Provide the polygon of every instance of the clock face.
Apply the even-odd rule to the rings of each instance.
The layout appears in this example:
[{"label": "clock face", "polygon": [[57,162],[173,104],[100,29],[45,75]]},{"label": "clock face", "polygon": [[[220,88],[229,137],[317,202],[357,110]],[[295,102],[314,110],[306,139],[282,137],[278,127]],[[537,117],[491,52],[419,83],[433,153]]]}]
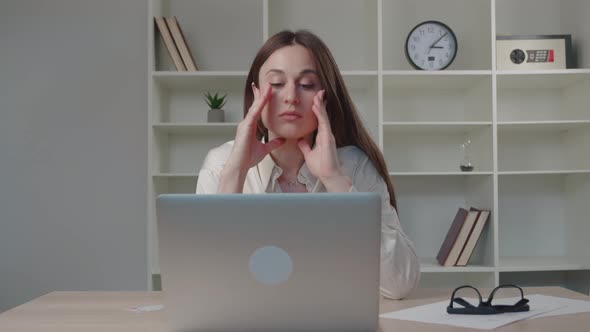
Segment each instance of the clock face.
[{"label": "clock face", "polygon": [[450,65],[456,56],[457,50],[457,43],[456,36],[450,28],[441,22],[433,21],[427,21],[417,25],[410,33],[407,38],[405,48],[406,57],[414,68],[424,70],[439,70],[444,69]]}]

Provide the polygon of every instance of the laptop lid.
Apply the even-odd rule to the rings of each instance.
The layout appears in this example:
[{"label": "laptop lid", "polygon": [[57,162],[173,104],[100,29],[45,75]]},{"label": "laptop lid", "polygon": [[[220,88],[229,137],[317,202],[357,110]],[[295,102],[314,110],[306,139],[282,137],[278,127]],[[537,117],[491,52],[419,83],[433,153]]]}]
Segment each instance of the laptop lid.
[{"label": "laptop lid", "polygon": [[209,195],[168,194],[159,196],[156,203],[158,224],[159,254],[165,309],[172,331],[375,331],[378,323],[379,289],[380,222],[381,200],[379,195],[374,193],[306,193],[302,194],[255,194]]}]

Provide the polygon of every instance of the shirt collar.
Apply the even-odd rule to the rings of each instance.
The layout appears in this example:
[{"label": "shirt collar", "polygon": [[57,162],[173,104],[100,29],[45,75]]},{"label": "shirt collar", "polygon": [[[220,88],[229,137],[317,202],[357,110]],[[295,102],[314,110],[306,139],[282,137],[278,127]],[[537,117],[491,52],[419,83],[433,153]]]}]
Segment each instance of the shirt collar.
[{"label": "shirt collar", "polygon": [[[267,189],[270,182],[274,180],[272,178],[274,173],[278,174],[277,177],[282,173],[282,169],[276,165],[269,152],[257,166],[262,188]],[[306,185],[308,191],[312,192],[318,188],[318,180],[309,170],[306,164],[304,163],[301,168],[298,174],[298,180]]]},{"label": "shirt collar", "polygon": [[266,190],[270,181],[275,165],[274,161],[269,153],[263,159],[257,166],[259,175],[263,190]]}]

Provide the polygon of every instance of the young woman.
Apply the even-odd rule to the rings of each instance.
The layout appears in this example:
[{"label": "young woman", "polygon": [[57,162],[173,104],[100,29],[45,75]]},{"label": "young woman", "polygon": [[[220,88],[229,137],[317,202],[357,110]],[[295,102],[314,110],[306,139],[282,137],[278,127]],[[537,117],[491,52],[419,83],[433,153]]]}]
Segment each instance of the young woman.
[{"label": "young woman", "polygon": [[247,78],[244,101],[244,118],[238,126],[235,139],[209,152],[200,171],[196,190],[197,194],[225,193],[327,192],[377,192],[382,196],[381,295],[395,299],[403,298],[417,285],[420,276],[419,265],[413,244],[402,231],[398,218],[394,190],[382,154],[362,124],[333,57],[325,44],[315,35],[307,31],[282,31],[269,38],[256,55]]}]

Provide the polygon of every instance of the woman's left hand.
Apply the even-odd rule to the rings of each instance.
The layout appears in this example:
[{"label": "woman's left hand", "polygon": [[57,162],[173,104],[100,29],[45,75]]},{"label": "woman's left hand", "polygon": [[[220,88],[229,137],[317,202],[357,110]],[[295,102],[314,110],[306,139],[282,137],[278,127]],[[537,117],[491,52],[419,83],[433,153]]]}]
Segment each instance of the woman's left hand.
[{"label": "woman's left hand", "polygon": [[314,97],[312,109],[318,120],[318,131],[313,149],[309,145],[305,139],[299,139],[298,145],[304,156],[306,164],[311,173],[315,175],[326,187],[328,191],[349,191],[352,184],[351,179],[343,174],[338,158],[335,138],[331,130],[330,124],[324,100],[325,90],[320,90]]}]

